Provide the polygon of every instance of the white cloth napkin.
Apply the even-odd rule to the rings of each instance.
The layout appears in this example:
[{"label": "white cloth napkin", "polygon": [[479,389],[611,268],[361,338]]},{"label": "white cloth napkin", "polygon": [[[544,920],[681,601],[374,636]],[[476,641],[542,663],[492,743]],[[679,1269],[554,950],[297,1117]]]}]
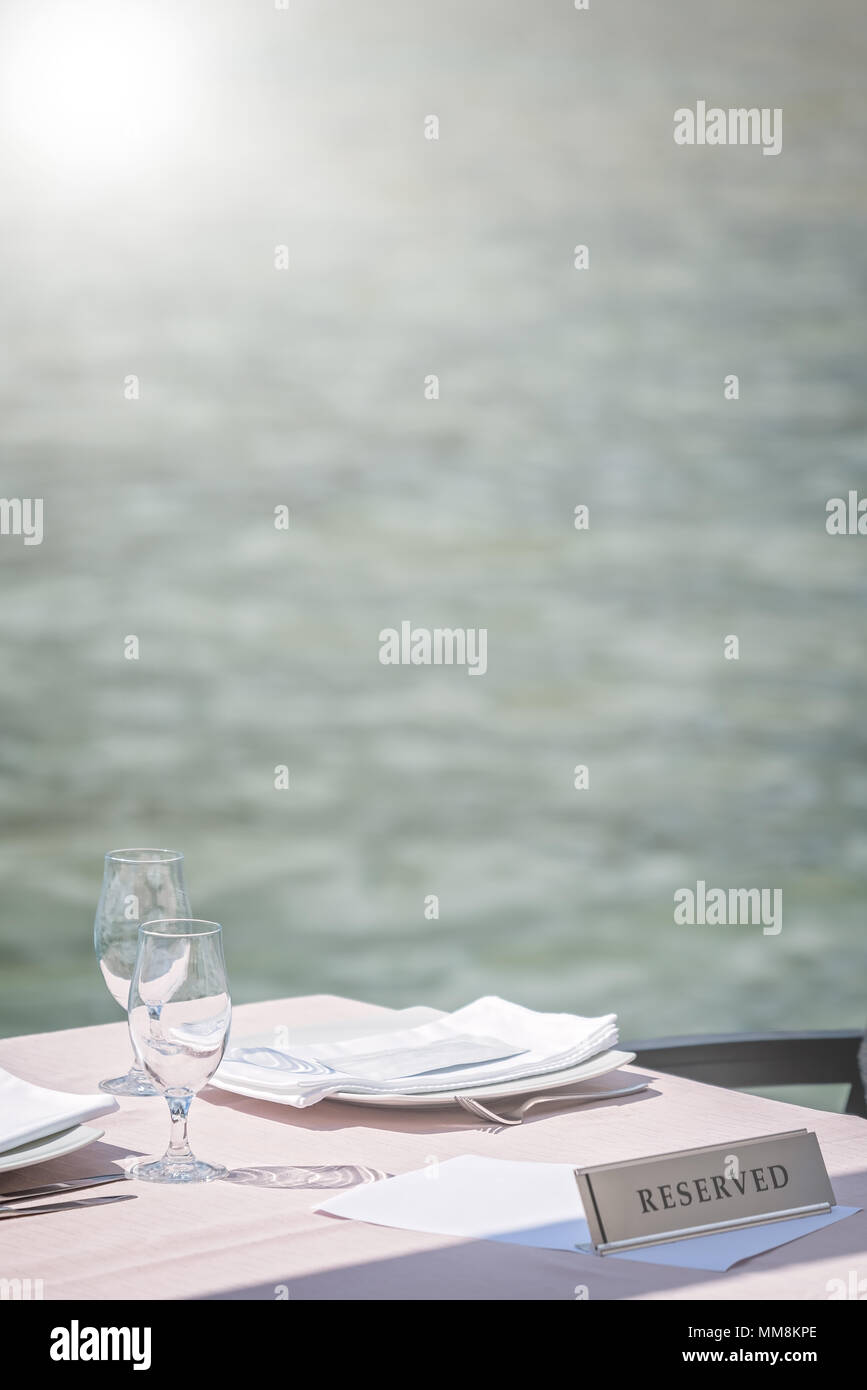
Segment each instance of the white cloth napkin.
[{"label": "white cloth napkin", "polygon": [[540,1013],[489,995],[437,1021],[419,1027],[328,1044],[306,1043],[290,1049],[265,1046],[230,1046],[216,1079],[276,1092],[284,1102],[303,1109],[339,1091],[367,1094],[422,1094],[527,1078],[576,1065],[614,1046],[617,1041],[616,1014],[587,1018],[573,1015]]},{"label": "white cloth napkin", "polygon": [[118,1108],[117,1101],[105,1094],[80,1095],[54,1091],[28,1082],[0,1068],[0,1153],[72,1127],[100,1115],[110,1113]]}]

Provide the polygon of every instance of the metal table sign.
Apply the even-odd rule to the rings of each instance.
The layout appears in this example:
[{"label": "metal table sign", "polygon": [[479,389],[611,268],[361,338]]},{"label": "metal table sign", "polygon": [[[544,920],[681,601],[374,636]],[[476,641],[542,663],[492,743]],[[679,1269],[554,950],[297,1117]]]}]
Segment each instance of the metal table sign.
[{"label": "metal table sign", "polygon": [[816,1135],[805,1129],[724,1144],[718,1144],[574,1170],[595,1253],[605,1254],[770,1222],[830,1212],[835,1200]]}]

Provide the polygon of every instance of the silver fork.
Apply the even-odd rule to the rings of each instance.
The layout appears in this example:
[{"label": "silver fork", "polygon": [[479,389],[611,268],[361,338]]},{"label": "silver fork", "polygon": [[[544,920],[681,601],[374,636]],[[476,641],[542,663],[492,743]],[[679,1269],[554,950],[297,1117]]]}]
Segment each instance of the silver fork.
[{"label": "silver fork", "polygon": [[489,1109],[473,1098],[465,1095],[455,1094],[454,1099],[468,1112],[487,1121],[503,1126],[520,1125],[529,1110],[538,1105],[548,1103],[570,1103],[579,1104],[611,1099],[640,1092],[647,1088],[650,1082],[642,1082],[634,1085],[613,1090],[564,1094],[551,1093],[528,1099],[516,1107],[511,1107],[508,1114],[498,1114]]}]

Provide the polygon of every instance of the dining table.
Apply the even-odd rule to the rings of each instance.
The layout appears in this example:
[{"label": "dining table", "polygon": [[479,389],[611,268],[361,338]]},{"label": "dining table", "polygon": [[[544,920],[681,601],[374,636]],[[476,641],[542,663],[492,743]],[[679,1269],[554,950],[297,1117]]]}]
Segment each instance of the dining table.
[{"label": "dining table", "polygon": [[[209,1084],[193,1101],[189,1135],[196,1156],[227,1166],[227,1179],[197,1186],[128,1183],[135,1200],[53,1212],[0,1224],[0,1278],[39,1280],[43,1298],[58,1300],[685,1300],[825,1300],[867,1285],[867,1210],[737,1264],[722,1274],[591,1254],[424,1233],[344,1219],[317,1211],[319,1204],[359,1183],[378,1181],[463,1155],[587,1166],[806,1128],[817,1135],[838,1204],[867,1209],[867,1120],[704,1084],[641,1067],[640,1059],[595,1083],[608,1089],[647,1080],[644,1091],[587,1105],[540,1105],[518,1126],[498,1126],[452,1105],[441,1108],[388,1108],[331,1099],[303,1108],[240,1096]],[[0,1066],[34,1083],[72,1092],[93,1093],[100,1079],[126,1070],[131,1049],[125,1022],[0,1039]],[[165,1149],[170,1115],[162,1098],[119,1098],[118,1110],[89,1123],[105,1133],[97,1142],[49,1162],[0,1175],[0,1198],[23,1187],[107,1173]],[[240,1005],[234,1010],[233,1037],[341,1021],[387,1022],[394,1015],[379,1006],[328,994]]]}]

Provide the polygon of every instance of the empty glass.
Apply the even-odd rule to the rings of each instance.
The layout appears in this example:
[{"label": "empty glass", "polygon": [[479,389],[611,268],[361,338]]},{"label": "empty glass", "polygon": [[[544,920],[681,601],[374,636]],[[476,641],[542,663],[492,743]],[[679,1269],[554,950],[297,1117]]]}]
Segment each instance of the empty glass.
[{"label": "empty glass", "polygon": [[[180,852],[166,849],[123,849],[106,853],[103,883],[94,925],[95,952],[106,984],[115,1001],[126,1011],[138,946],[138,927],[149,918],[189,916],[190,906],[184,882],[184,857]],[[100,1082],[100,1089],[115,1095],[151,1096],[158,1093],[143,1071],[134,1064],[127,1075]]]},{"label": "empty glass", "polygon": [[130,1175],[141,1180],[172,1183],[204,1183],[227,1175],[227,1169],[194,1158],[187,1137],[188,1113],[193,1096],[203,1087],[217,1069],[223,1057],[231,1019],[231,1007],[219,924],[189,919],[150,921],[139,928],[139,947],[129,998],[128,1016],[130,1033],[137,1059],[167,1100],[172,1121],[169,1147],[161,1159],[136,1163]]}]

